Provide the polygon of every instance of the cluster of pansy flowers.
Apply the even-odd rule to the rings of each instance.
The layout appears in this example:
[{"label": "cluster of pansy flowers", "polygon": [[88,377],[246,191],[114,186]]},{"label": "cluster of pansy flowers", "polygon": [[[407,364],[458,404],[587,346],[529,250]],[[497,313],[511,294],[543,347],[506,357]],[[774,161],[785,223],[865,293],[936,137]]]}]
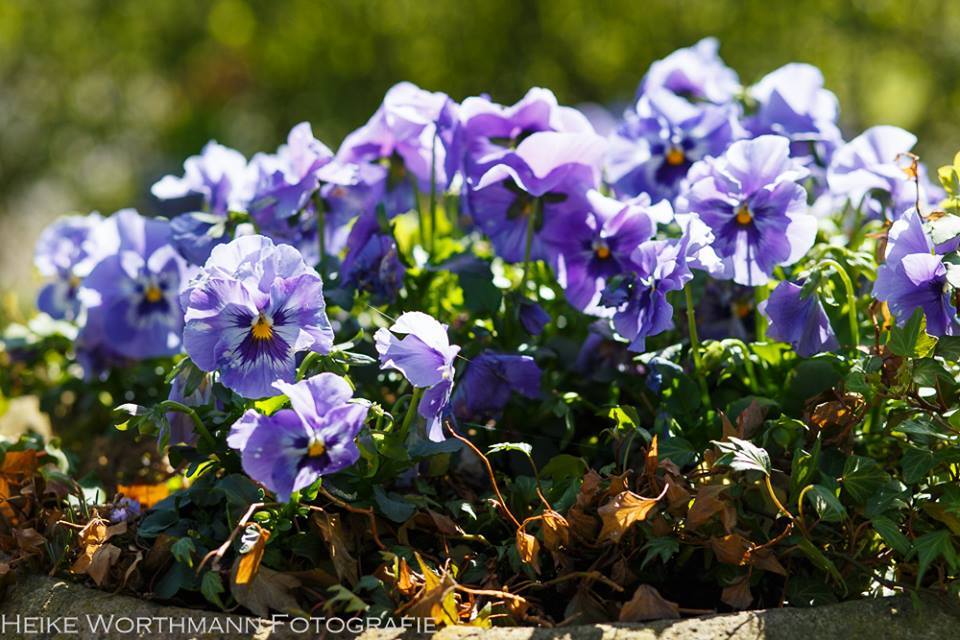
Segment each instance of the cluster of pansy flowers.
[{"label": "cluster of pansy flowers", "polygon": [[[335,338],[324,300],[324,277],[335,275],[338,291],[365,294],[377,306],[398,300],[406,269],[389,220],[414,209],[430,194],[431,209],[442,196],[459,195],[462,230],[488,242],[499,261],[524,265],[520,295],[513,298],[523,329],[536,336],[552,318],[526,295],[528,266],[536,260],[548,264],[571,306],[598,319],[583,348],[618,339],[640,353],[648,338],[675,327],[669,292],[687,291],[696,271],[746,287],[766,287],[773,276],[781,281],[759,308],[769,322],[768,337],[789,342],[802,357],[838,348],[838,340],[814,289],[786,279],[782,268],[799,262],[813,246],[822,217],[850,206],[862,220],[884,217],[893,224],[873,292],[902,324],[919,306],[931,334],[953,334],[959,325],[946,283],[943,254],[956,247],[934,246],[917,210],[943,198],[920,164],[908,181],[900,158],[917,143],[913,135],[896,127],[877,126],[846,142],[837,124],[838,104],[816,67],[790,63],[747,87],[720,59],[716,40],[706,39],[652,64],[617,129],[604,138],[579,110],[560,105],[548,89],[535,88],[510,107],[480,95],[461,101],[402,82],[389,90],[377,112],[334,152],[315,138],[308,123],[297,124],[276,153],[258,153],[250,159],[213,141],[184,163],[182,176],[166,176],[151,187],[155,198],[198,207],[169,219],[147,218],[132,210],[61,219],[43,233],[36,252],[36,265],[50,280],[38,297],[42,312],[78,323],[77,354],[89,374],[135,360],[187,354],[196,366],[245,399],[286,394],[292,406],[267,417],[250,410],[230,431],[229,445],[241,451],[246,472],[283,497],[357,460],[356,436],[369,408],[342,378],[328,373],[297,382],[297,367],[308,352],[329,353]],[[468,419],[500,413],[513,393],[535,399],[540,393],[540,370],[529,355],[486,351],[470,361],[455,385],[457,346],[450,344],[445,325],[417,311],[404,313],[374,337],[382,368],[399,372],[415,390],[411,403],[427,425],[425,435],[441,440],[443,415]],[[188,404],[210,402],[209,384],[184,397],[182,381],[174,381],[170,399]],[[171,439],[189,442],[197,436],[181,416],[171,420]],[[421,238],[437,228],[421,211]],[[577,363],[595,359],[585,351]]]}]

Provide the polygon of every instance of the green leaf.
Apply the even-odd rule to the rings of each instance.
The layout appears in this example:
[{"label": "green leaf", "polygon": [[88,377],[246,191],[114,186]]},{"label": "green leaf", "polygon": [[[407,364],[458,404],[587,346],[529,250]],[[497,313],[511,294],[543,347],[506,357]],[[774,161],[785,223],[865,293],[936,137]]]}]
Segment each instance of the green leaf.
[{"label": "green leaf", "polygon": [[905,420],[890,430],[922,438],[927,438],[929,437],[941,439],[949,439],[949,436],[943,434],[934,426],[932,422],[924,418],[916,418]]},{"label": "green leaf", "polygon": [[924,535],[914,540],[914,549],[916,550],[919,563],[916,585],[919,589],[922,578],[933,561],[942,557],[947,563],[952,571],[956,571],[957,563],[957,554],[952,542],[950,530],[941,529]]},{"label": "green leaf", "polygon": [[196,552],[195,545],[191,537],[180,537],[171,547],[171,553],[177,561],[189,567],[193,568],[193,556]]},{"label": "green leaf", "polygon": [[841,574],[832,561],[823,554],[820,549],[815,546],[806,538],[800,538],[797,546],[813,563],[818,568],[831,576],[843,590],[844,597],[848,590]]},{"label": "green leaf", "polygon": [[659,558],[662,564],[666,564],[672,556],[676,554],[679,550],[679,541],[675,538],[668,536],[663,537],[656,537],[650,538],[640,551],[646,550],[647,552],[641,565],[641,571],[653,558]]},{"label": "green leaf", "polygon": [[935,465],[935,459],[932,450],[909,446],[903,454],[900,462],[903,473],[903,481],[909,484],[915,484],[924,478]]},{"label": "green leaf", "polygon": [[515,451],[523,453],[528,457],[532,457],[532,445],[525,443],[513,443],[507,442],[505,443],[500,443],[490,446],[487,452],[487,455],[508,451]]},{"label": "green leaf", "polygon": [[854,502],[863,504],[878,490],[890,480],[890,476],[883,470],[877,462],[870,458],[854,455],[847,458],[845,463],[841,481],[844,490]]},{"label": "green leaf", "polygon": [[905,557],[911,552],[912,546],[909,540],[901,531],[899,526],[892,520],[884,516],[878,516],[870,520],[874,529],[888,546]]},{"label": "green leaf", "polygon": [[373,490],[375,500],[382,513],[389,519],[398,523],[404,523],[416,512],[416,506],[408,502],[397,494],[393,493],[387,494],[381,486],[375,486]]},{"label": "green leaf", "polygon": [[612,407],[609,411],[607,416],[615,422],[617,431],[624,431],[628,432],[638,430],[641,426],[641,421],[638,413],[635,407],[626,405]]},{"label": "green leaf", "polygon": [[847,517],[846,509],[832,490],[822,485],[812,485],[812,488],[806,492],[805,497],[810,499],[815,508],[820,519],[826,522],[838,522]]},{"label": "green leaf", "polygon": [[727,442],[714,441],[713,443],[723,454],[715,461],[715,466],[728,466],[737,471],[758,471],[769,476],[771,472],[771,462],[767,452],[748,441],[733,437],[729,437]]},{"label": "green leaf", "polygon": [[658,444],[658,453],[661,460],[669,460],[678,466],[682,468],[694,463],[698,458],[698,452],[693,446],[690,441],[682,437],[676,436],[665,439]]},{"label": "green leaf", "polygon": [[169,509],[160,509],[150,512],[141,522],[137,531],[138,535],[142,537],[155,537],[168,528],[176,524],[179,520],[179,516],[176,511]]},{"label": "green leaf", "polygon": [[588,469],[588,465],[582,458],[568,454],[559,454],[550,459],[540,470],[540,474],[541,478],[548,478],[558,482],[571,479],[581,479]]},{"label": "green leaf", "polygon": [[917,357],[922,358],[930,356],[933,352],[938,339],[926,333],[926,321],[922,309],[918,307],[903,327],[894,326],[890,333],[887,345],[893,353],[902,357]]},{"label": "green leaf", "polygon": [[408,448],[410,457],[416,460],[431,457],[436,455],[451,454],[460,451],[464,446],[460,441],[453,438],[449,438],[441,442],[435,442],[424,439],[419,440]]},{"label": "green leaf", "polygon": [[204,573],[201,582],[200,590],[202,594],[208,601],[222,609],[226,608],[220,596],[225,590],[222,579],[219,573],[211,570]]},{"label": "green leaf", "polygon": [[960,336],[944,336],[940,337],[935,351],[937,355],[949,361],[960,361]]}]

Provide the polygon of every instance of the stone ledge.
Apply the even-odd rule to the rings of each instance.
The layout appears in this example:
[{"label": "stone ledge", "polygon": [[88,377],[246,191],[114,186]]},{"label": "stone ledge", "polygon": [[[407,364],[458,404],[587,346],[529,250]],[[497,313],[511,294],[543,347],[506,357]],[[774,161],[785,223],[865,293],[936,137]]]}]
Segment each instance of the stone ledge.
[{"label": "stone ledge", "polygon": [[[850,602],[813,609],[772,609],[680,620],[666,620],[643,624],[586,625],[559,629],[517,628],[478,629],[470,627],[447,628],[434,634],[434,640],[473,640],[481,637],[508,640],[839,640],[875,639],[880,640],[941,640],[960,636],[960,609],[957,604],[926,597],[920,609],[915,609],[907,597],[894,597]],[[133,639],[162,637],[171,640],[227,638],[257,638],[263,640],[322,637],[320,633],[294,633],[288,628],[271,630],[264,620],[259,633],[251,633],[257,623],[252,618],[169,606],[95,590],[65,580],[33,575],[19,576],[0,602],[0,634],[4,640],[71,638]],[[204,633],[171,631],[157,627],[116,631],[119,618],[142,619],[191,620],[211,631]],[[426,637],[413,631],[379,629],[360,634],[361,640],[413,640]],[[94,619],[107,620],[114,616],[114,631],[91,631],[88,616]],[[39,619],[50,621],[60,618],[60,629],[38,629]],[[324,637],[330,640],[353,638],[351,633],[327,633]],[[68,632],[63,620],[76,619],[76,631]]]}]

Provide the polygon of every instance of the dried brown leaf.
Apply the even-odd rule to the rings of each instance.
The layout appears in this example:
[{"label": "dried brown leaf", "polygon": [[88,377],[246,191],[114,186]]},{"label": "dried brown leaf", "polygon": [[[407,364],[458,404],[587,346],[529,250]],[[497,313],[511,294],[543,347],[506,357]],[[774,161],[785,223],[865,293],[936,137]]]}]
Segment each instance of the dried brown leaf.
[{"label": "dried brown leaf", "polygon": [[295,577],[261,566],[250,582],[246,584],[238,584],[235,579],[239,568],[240,557],[234,563],[231,574],[231,581],[230,585],[231,593],[238,603],[260,617],[267,617],[273,611],[294,615],[300,613],[299,604],[291,592],[300,586],[300,581]]},{"label": "dried brown leaf", "polygon": [[736,609],[742,610],[747,608],[751,605],[753,598],[749,586],[750,581],[748,576],[744,576],[737,581],[723,589],[721,593],[721,601],[726,604]]},{"label": "dried brown leaf", "polygon": [[349,553],[345,539],[340,518],[337,514],[314,512],[314,521],[320,530],[328,546],[329,553],[335,569],[341,580],[346,580],[351,586],[356,584],[359,579],[359,569],[357,561]]},{"label": "dried brown leaf", "polygon": [[634,523],[645,520],[651,511],[665,494],[665,490],[656,498],[646,498],[629,491],[625,491],[616,496],[598,509],[598,514],[602,520],[603,526],[598,537],[598,541],[607,541],[618,542]]},{"label": "dried brown leaf", "polygon": [[256,575],[259,569],[264,553],[266,544],[270,537],[270,532],[254,523],[249,526],[257,527],[259,535],[253,545],[248,552],[240,556],[237,571],[234,579],[236,583],[242,585],[249,584]]},{"label": "dried brown leaf", "polygon": [[558,512],[549,509],[544,511],[541,517],[541,521],[543,530],[544,546],[553,553],[557,553],[564,547],[569,546],[570,536],[570,525],[566,519]]},{"label": "dried brown leaf", "polygon": [[516,533],[516,547],[521,561],[531,566],[535,572],[539,575],[540,571],[539,555],[540,543],[534,535],[526,533],[523,527],[519,527]]},{"label": "dried brown leaf", "polygon": [[675,619],[680,617],[678,605],[663,598],[655,588],[649,585],[640,585],[635,592],[631,600],[623,605],[618,618],[620,622],[638,622],[662,619]]},{"label": "dried brown leaf", "polygon": [[727,564],[738,565],[746,564],[746,556],[754,546],[754,544],[739,534],[734,533],[721,537],[714,537],[709,540],[709,545],[716,556],[719,562]]},{"label": "dried brown leaf", "polygon": [[722,512],[727,504],[718,496],[725,491],[727,487],[723,485],[708,485],[698,489],[696,496],[688,511],[686,525],[688,529],[694,530],[706,523],[715,515]]}]

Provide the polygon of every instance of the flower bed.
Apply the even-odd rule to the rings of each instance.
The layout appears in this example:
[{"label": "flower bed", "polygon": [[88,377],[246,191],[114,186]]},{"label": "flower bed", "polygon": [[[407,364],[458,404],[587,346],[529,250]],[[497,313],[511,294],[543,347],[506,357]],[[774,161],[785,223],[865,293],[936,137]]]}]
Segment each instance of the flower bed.
[{"label": "flower bed", "polygon": [[29,566],[79,575],[104,588],[216,609],[345,616],[430,618],[439,625],[548,625],[671,618],[739,609],[819,605],[879,594],[954,590],[959,569],[954,537],[960,534],[957,284],[960,166],[941,167],[937,186],[911,150],[917,140],[901,128],[879,126],[846,140],[837,125],[838,104],[815,67],[792,63],[745,87],[719,57],[715,41],[705,40],[651,65],[619,127],[604,138],[584,115],[538,88],[510,107],[476,96],[457,102],[406,83],[391,88],[377,112],[333,153],[300,123],[275,154],[243,155],[213,142],[151,188],[171,217],[145,216],[133,210],[64,218],[42,233],[35,257],[48,281],[36,303],[42,314],[4,330],[3,396],[36,396],[53,421],[56,440],[30,433],[4,443],[0,472],[0,576]]}]

